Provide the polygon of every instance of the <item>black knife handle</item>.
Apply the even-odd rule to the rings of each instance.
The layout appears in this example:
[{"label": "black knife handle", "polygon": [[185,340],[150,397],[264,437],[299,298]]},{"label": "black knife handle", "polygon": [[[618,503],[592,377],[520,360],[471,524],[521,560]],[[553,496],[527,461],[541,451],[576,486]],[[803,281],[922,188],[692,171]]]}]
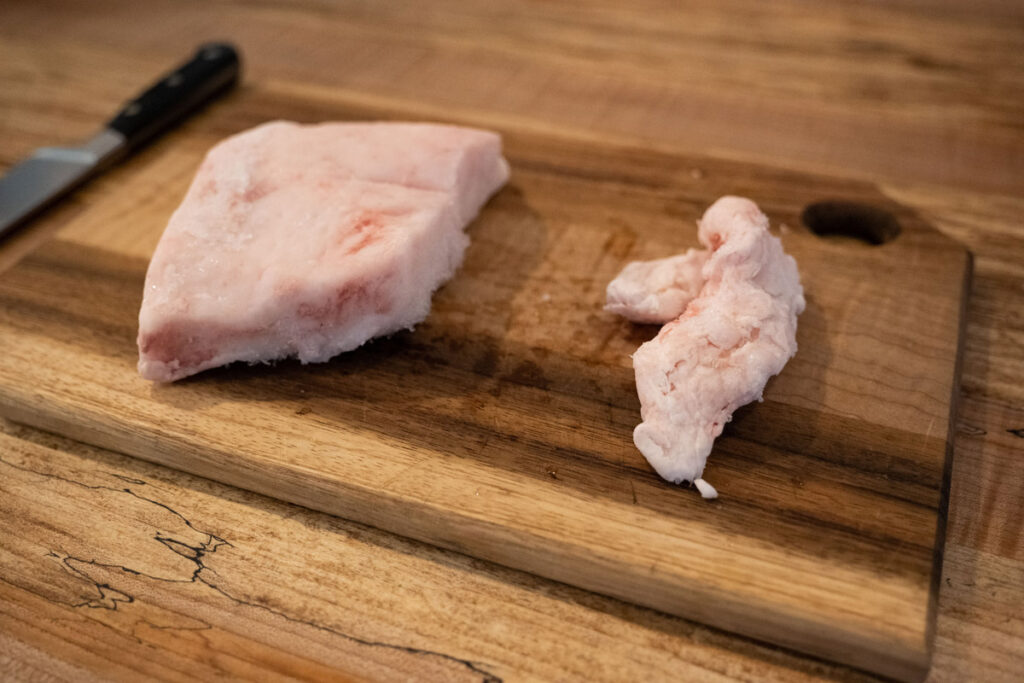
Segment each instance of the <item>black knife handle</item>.
[{"label": "black knife handle", "polygon": [[108,123],[107,127],[124,135],[127,149],[134,148],[176,124],[188,114],[236,84],[240,74],[240,61],[238,51],[229,43],[210,43],[201,46],[190,60],[162,77],[159,81],[130,102]]}]

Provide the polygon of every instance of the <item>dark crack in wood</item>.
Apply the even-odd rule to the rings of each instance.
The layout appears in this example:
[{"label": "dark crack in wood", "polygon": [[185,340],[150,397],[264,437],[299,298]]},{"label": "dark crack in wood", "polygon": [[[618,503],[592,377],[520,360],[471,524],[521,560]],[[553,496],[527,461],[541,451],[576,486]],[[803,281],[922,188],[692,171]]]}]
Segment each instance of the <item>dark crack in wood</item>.
[{"label": "dark crack in wood", "polygon": [[[91,584],[96,590],[99,597],[79,603],[58,603],[74,608],[106,609],[116,612],[120,604],[132,604],[135,597],[91,577],[83,567],[93,566],[125,572],[130,575],[167,583],[199,583],[237,604],[262,610],[293,623],[304,625],[360,645],[397,651],[419,656],[430,657],[458,665],[480,676],[483,683],[502,683],[502,679],[486,669],[487,665],[433,650],[361,638],[312,621],[293,616],[283,611],[238,597],[203,576],[203,572],[217,574],[204,564],[204,558],[222,547],[235,547],[228,541],[210,532],[198,529],[183,514],[164,503],[136,493],[130,488],[88,484],[53,473],[44,472],[0,458],[0,463],[17,470],[92,490],[105,490],[130,496],[160,508],[177,517],[190,529],[208,538],[205,542],[196,546],[157,532],[153,538],[173,552],[193,563],[195,567],[189,579],[176,579],[152,575],[121,565],[59,554],[51,550],[46,555],[59,559],[65,569]],[[146,481],[111,475],[137,485],[145,485]]]}]

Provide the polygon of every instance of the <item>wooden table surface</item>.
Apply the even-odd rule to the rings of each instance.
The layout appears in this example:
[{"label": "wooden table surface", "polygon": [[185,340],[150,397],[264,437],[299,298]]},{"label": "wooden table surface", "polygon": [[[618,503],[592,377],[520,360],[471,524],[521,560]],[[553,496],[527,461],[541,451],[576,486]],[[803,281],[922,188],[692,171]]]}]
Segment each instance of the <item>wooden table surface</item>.
[{"label": "wooden table surface", "polygon": [[[580,134],[653,147],[868,179],[975,252],[975,279],[970,299],[948,529],[932,680],[1013,680],[1024,663],[1024,226],[1024,8],[1014,1],[774,2],[456,2],[332,3],[321,0],[94,2],[10,1],[0,5],[0,169],[37,147],[85,137],[124,99],[206,39],[230,37],[245,51],[247,79],[300,90],[328,89],[379,104],[414,102],[420,111],[487,113],[518,127]],[[5,422],[0,432],[0,677],[18,680],[138,679],[255,678],[418,678],[484,680],[856,680],[866,676],[620,602]],[[0,248],[0,268],[10,264],[88,202],[87,190]]]}]

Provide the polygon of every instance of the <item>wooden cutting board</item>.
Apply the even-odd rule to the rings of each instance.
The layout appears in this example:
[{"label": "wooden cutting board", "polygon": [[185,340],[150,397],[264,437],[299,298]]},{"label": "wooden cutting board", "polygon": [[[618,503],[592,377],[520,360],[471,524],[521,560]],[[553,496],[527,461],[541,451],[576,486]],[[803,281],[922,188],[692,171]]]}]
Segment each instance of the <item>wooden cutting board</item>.
[{"label": "wooden cutting board", "polygon": [[[12,419],[709,624],[898,678],[919,679],[927,670],[944,529],[961,321],[971,262],[966,251],[866,184],[529,131],[483,119],[455,121],[503,130],[512,179],[468,230],[473,240],[460,273],[435,296],[433,313],[416,331],[377,341],[322,365],[231,366],[162,387],[136,376],[136,319],[149,255],[207,148],[223,136],[276,117],[304,121],[424,117],[414,108],[383,107],[273,84],[245,89],[94,184],[44,220],[65,224],[59,235],[0,278],[0,411]],[[766,389],[764,402],[740,410],[715,448],[705,475],[722,496],[712,503],[658,478],[632,444],[631,433],[640,416],[629,355],[658,328],[633,325],[602,311],[604,287],[627,261],[671,255],[697,244],[694,220],[720,194],[743,194],[759,202],[800,267],[809,305],[799,322],[799,353]],[[902,227],[899,236],[879,247],[844,237],[819,237],[800,222],[804,206],[831,198],[855,201],[890,212]]]}]

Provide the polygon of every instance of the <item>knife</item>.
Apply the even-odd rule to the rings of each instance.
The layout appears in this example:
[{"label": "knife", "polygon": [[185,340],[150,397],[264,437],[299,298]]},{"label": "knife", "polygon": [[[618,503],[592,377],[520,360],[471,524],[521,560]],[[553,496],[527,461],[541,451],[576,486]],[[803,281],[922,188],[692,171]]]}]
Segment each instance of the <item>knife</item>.
[{"label": "knife", "polygon": [[95,175],[121,160],[161,133],[175,125],[213,98],[228,91],[238,82],[240,71],[239,52],[227,42],[201,45],[191,59],[169,73],[128,103],[95,135],[77,147],[50,147],[38,149],[30,158],[13,166],[0,180],[0,241],[56,200]]}]

